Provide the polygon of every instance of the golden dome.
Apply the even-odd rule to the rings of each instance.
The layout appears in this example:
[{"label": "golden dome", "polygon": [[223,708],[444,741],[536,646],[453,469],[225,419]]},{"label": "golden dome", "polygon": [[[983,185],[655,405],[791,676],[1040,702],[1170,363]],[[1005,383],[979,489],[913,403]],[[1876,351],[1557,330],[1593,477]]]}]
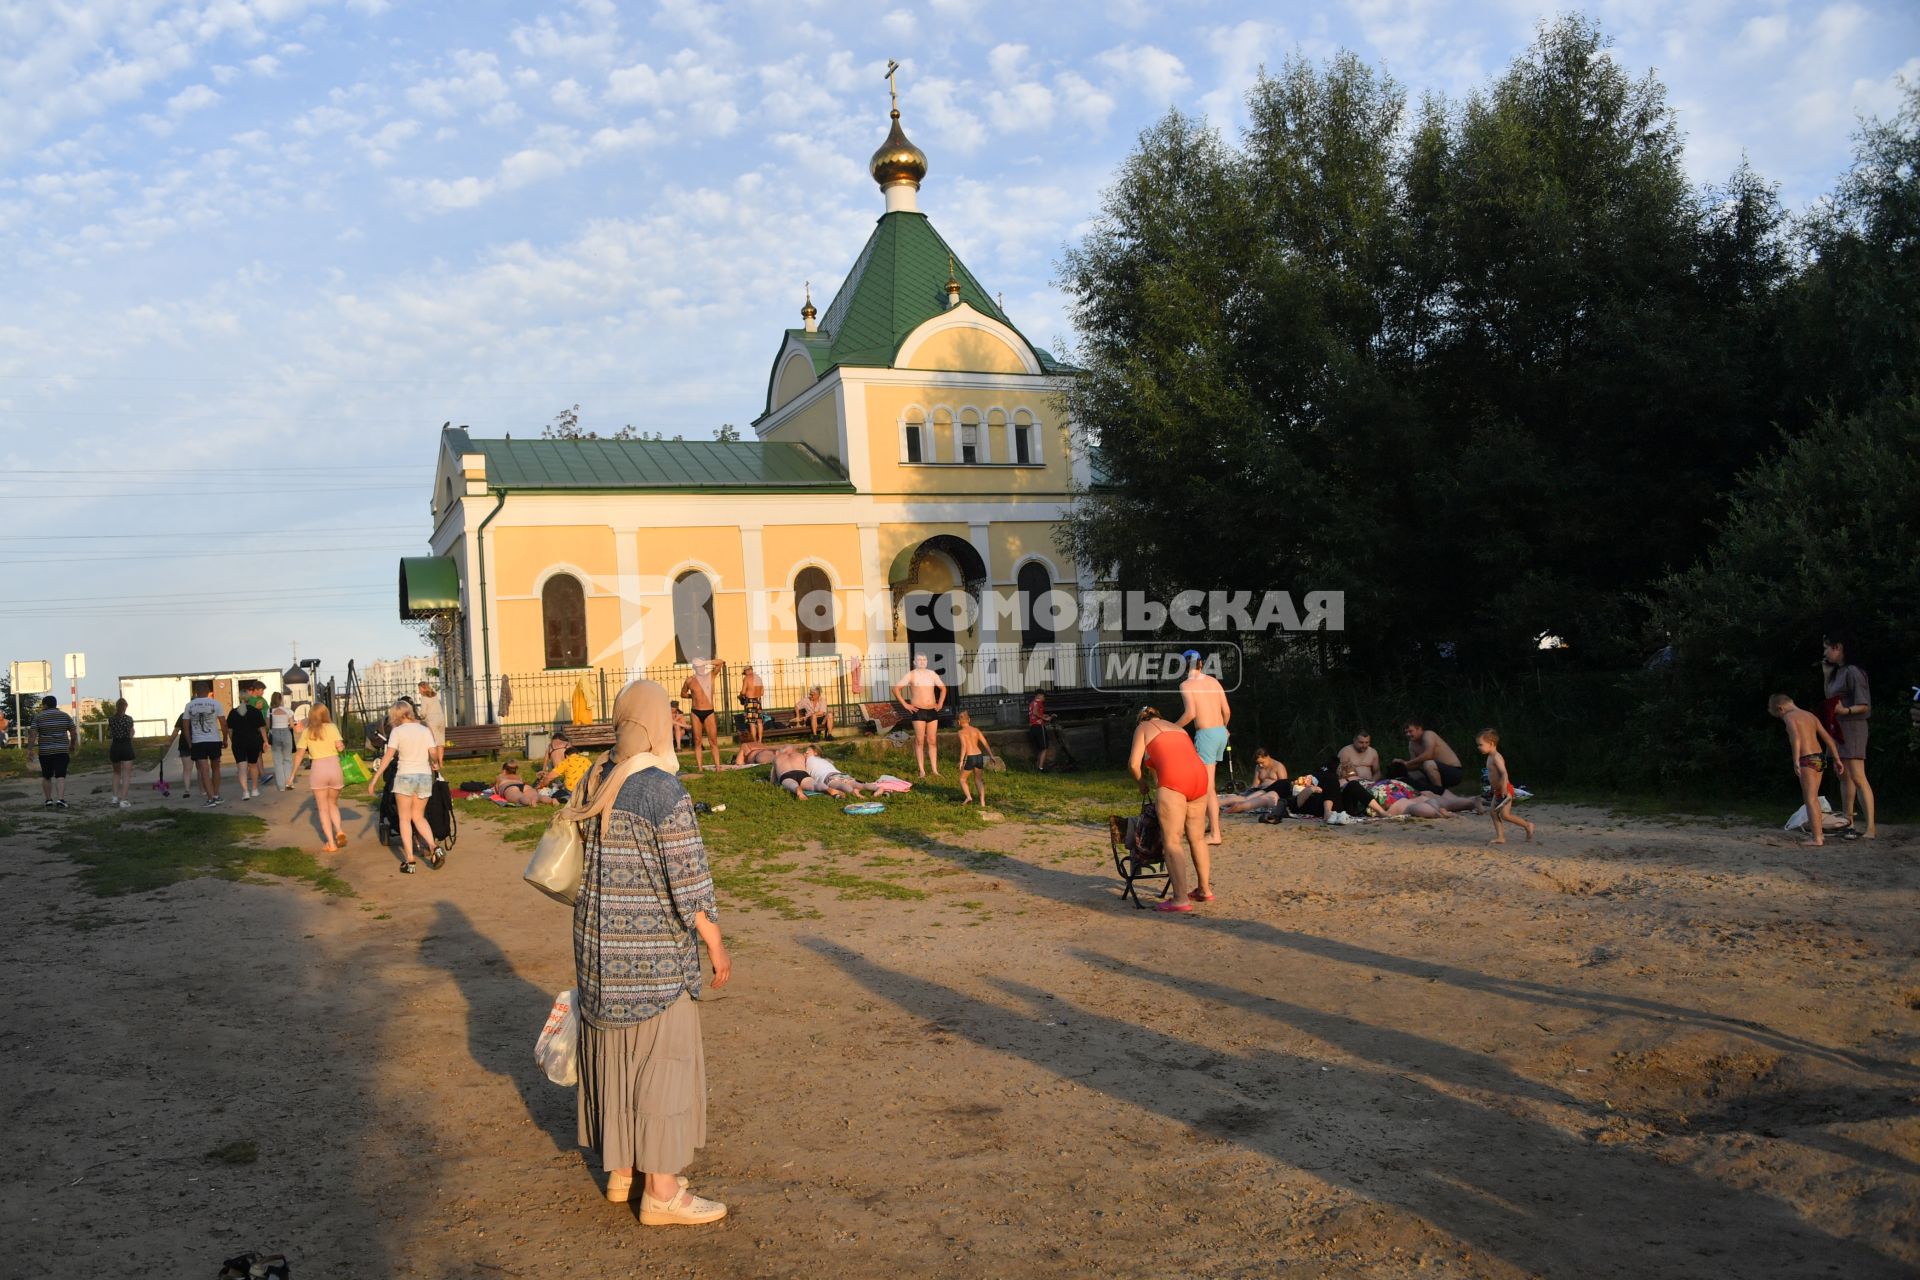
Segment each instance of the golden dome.
[{"label": "golden dome", "polygon": [[908,183],[917,188],[927,172],[927,158],[921,150],[907,139],[899,124],[900,114],[896,108],[890,112],[892,125],[887,139],[873,155],[869,166],[872,177],[882,189],[901,183]]}]

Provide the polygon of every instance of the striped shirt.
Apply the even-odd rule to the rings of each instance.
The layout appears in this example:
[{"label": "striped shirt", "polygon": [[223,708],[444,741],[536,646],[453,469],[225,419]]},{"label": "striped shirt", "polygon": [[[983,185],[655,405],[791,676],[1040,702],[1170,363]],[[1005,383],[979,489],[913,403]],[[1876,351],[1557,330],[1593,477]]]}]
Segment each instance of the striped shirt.
[{"label": "striped shirt", "polygon": [[40,754],[65,754],[70,752],[75,730],[74,722],[68,714],[56,708],[43,709],[35,715],[32,724]]},{"label": "striped shirt", "polygon": [[579,1016],[598,1028],[634,1025],[663,1013],[684,992],[697,999],[701,996],[702,970],[694,917],[700,911],[717,920],[717,905],[707,856],[688,794],[675,777],[655,767],[631,776],[601,821],[599,836],[587,838],[581,888],[576,901],[573,928]]}]

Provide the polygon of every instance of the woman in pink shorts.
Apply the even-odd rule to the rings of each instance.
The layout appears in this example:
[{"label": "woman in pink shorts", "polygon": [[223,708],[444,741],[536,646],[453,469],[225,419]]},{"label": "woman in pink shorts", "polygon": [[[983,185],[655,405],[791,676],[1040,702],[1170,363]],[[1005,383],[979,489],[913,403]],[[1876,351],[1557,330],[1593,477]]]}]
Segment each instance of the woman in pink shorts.
[{"label": "woman in pink shorts", "polygon": [[288,775],[288,785],[292,783],[304,759],[311,758],[310,783],[323,836],[322,853],[332,852],[344,847],[347,842],[341,824],[338,800],[344,781],[340,758],[342,739],[325,706],[315,703],[311,708]]}]

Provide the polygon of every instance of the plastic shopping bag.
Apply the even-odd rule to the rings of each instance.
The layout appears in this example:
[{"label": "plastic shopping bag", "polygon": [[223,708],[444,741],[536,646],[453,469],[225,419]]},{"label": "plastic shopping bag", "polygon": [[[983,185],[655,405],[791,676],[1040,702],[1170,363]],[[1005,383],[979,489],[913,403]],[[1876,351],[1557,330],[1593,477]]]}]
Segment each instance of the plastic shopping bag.
[{"label": "plastic shopping bag", "polygon": [[365,764],[356,752],[343,752],[340,758],[343,780],[346,785],[351,786],[363,785],[369,781],[370,776]]},{"label": "plastic shopping bag", "polygon": [[557,995],[544,1027],[536,1041],[535,1058],[547,1076],[555,1085],[572,1086],[578,1083],[577,1061],[578,1021],[574,1006],[576,992],[571,988]]}]

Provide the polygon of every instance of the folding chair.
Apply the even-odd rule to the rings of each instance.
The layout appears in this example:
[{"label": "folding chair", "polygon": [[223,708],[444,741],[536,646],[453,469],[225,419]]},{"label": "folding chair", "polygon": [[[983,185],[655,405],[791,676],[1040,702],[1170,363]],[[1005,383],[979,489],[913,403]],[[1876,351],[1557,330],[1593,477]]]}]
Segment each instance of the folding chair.
[{"label": "folding chair", "polygon": [[1164,899],[1170,890],[1170,872],[1166,865],[1157,812],[1152,802],[1147,802],[1139,815],[1128,817],[1116,815],[1109,818],[1110,847],[1116,871],[1123,883],[1122,900],[1131,899],[1136,909],[1145,909],[1144,903],[1139,899],[1136,884],[1158,882],[1159,890],[1155,899]]}]

